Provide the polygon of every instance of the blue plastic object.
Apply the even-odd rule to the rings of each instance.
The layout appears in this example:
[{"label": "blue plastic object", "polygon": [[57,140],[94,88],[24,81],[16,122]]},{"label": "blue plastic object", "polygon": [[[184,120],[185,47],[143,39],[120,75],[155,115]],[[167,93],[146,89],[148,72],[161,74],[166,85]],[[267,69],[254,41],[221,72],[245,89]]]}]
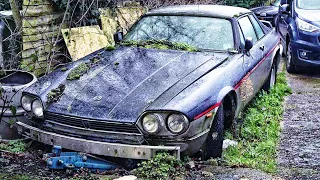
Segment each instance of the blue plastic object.
[{"label": "blue plastic object", "polygon": [[60,146],[54,146],[52,150],[52,153],[44,154],[44,159],[46,162],[48,168],[51,169],[57,169],[76,170],[82,168],[86,168],[93,172],[101,172],[114,169],[117,168],[117,165],[113,163],[99,158],[88,154],[76,152],[62,152],[62,147]]}]

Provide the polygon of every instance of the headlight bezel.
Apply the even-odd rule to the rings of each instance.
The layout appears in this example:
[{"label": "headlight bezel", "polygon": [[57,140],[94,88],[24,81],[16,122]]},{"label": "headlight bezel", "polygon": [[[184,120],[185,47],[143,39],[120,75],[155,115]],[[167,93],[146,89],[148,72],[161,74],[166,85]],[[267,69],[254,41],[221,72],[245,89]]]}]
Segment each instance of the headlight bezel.
[{"label": "headlight bezel", "polygon": [[[166,111],[158,110],[156,111],[146,111],[141,114],[138,119],[136,123],[142,134],[146,135],[157,136],[170,137],[175,136],[179,136],[183,134],[189,129],[190,125],[190,121],[188,117],[183,113],[176,111]],[[159,124],[160,126],[157,132],[153,133],[150,133],[145,130],[143,126],[143,118],[150,114],[158,114],[156,115],[160,116],[160,122]],[[186,125],[181,132],[176,132],[176,133],[170,130],[170,129],[168,126],[168,119],[171,114],[177,114],[183,116],[187,122]]]},{"label": "headlight bezel", "polygon": [[[32,112],[32,103],[35,98],[32,96],[25,94],[24,93],[21,97],[20,103],[23,109],[27,112]],[[28,98],[29,100],[28,99],[29,103],[29,107],[31,108],[28,108],[24,105],[23,100],[24,98]]]},{"label": "headlight bezel", "polygon": [[295,20],[296,22],[297,28],[300,30],[312,33],[313,32],[320,31],[320,27],[318,27],[307,22],[297,17]]},{"label": "headlight bezel", "polygon": [[[179,113],[173,113],[169,114],[166,120],[166,124],[169,131],[174,134],[181,134],[183,133],[188,129],[189,125],[189,121],[187,117],[183,114]],[[181,130],[177,131],[175,131],[171,128],[169,120],[171,116],[180,116],[182,119],[182,121],[184,124]]]},{"label": "headlight bezel", "polygon": [[[44,110],[43,101],[42,103],[41,99],[37,98],[33,98],[35,99],[33,100],[31,106],[32,112],[35,116],[39,118],[43,118],[44,116]],[[35,109],[37,108],[33,107],[34,105],[38,100],[39,104],[39,105],[42,110],[42,114],[40,115],[39,116],[36,112],[35,114]]]},{"label": "headlight bezel", "polygon": [[[141,119],[141,125],[143,130],[149,134],[156,134],[161,131],[163,122],[162,116],[156,113],[146,113],[148,114],[144,114]],[[144,123],[145,119],[148,116],[154,116],[155,120],[156,123],[157,121],[157,129],[153,131],[150,131],[146,130]]]}]

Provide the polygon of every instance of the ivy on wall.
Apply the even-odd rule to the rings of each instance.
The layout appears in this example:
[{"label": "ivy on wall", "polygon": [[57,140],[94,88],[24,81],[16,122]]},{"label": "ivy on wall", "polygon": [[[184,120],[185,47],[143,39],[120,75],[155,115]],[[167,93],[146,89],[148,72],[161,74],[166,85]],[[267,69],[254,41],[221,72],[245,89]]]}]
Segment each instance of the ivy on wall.
[{"label": "ivy on wall", "polygon": [[241,7],[248,8],[259,5],[260,4],[266,2],[266,0],[225,0],[225,4],[228,5]]}]

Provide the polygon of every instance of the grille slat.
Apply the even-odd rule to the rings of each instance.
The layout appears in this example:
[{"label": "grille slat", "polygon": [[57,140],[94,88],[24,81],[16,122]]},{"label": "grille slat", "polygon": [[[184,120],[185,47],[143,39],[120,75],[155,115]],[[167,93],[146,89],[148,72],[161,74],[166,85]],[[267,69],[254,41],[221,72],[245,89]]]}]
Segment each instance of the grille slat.
[{"label": "grille slat", "polygon": [[68,116],[54,113],[46,112],[45,115],[46,120],[52,121],[55,122],[62,124],[78,127],[82,128],[86,128],[96,130],[109,131],[113,131],[131,133],[136,133],[140,134],[140,132],[137,127],[133,124],[127,124],[113,123],[102,121],[97,120],[85,119],[78,117]]}]

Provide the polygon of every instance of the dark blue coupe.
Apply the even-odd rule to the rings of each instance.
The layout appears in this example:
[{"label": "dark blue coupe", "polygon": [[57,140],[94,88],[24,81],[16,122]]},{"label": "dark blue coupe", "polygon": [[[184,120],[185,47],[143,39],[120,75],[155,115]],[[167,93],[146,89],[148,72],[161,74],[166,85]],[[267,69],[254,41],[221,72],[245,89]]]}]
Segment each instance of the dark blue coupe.
[{"label": "dark blue coupe", "polygon": [[224,129],[230,127],[236,120],[240,112],[261,89],[268,90],[276,83],[277,68],[282,51],[279,35],[274,29],[270,29],[263,25],[250,10],[241,8],[224,6],[202,5],[168,7],[152,10],[140,18],[122,40],[121,33],[116,35],[116,41],[121,40],[115,49],[110,47],[97,51],[42,78],[24,92],[20,102],[30,118],[28,123],[18,122],[19,132],[26,136],[49,145],[60,145],[64,148],[95,154],[116,157],[138,159],[148,159],[159,151],[169,151],[176,155],[192,155],[200,151],[204,158],[221,156]]}]

